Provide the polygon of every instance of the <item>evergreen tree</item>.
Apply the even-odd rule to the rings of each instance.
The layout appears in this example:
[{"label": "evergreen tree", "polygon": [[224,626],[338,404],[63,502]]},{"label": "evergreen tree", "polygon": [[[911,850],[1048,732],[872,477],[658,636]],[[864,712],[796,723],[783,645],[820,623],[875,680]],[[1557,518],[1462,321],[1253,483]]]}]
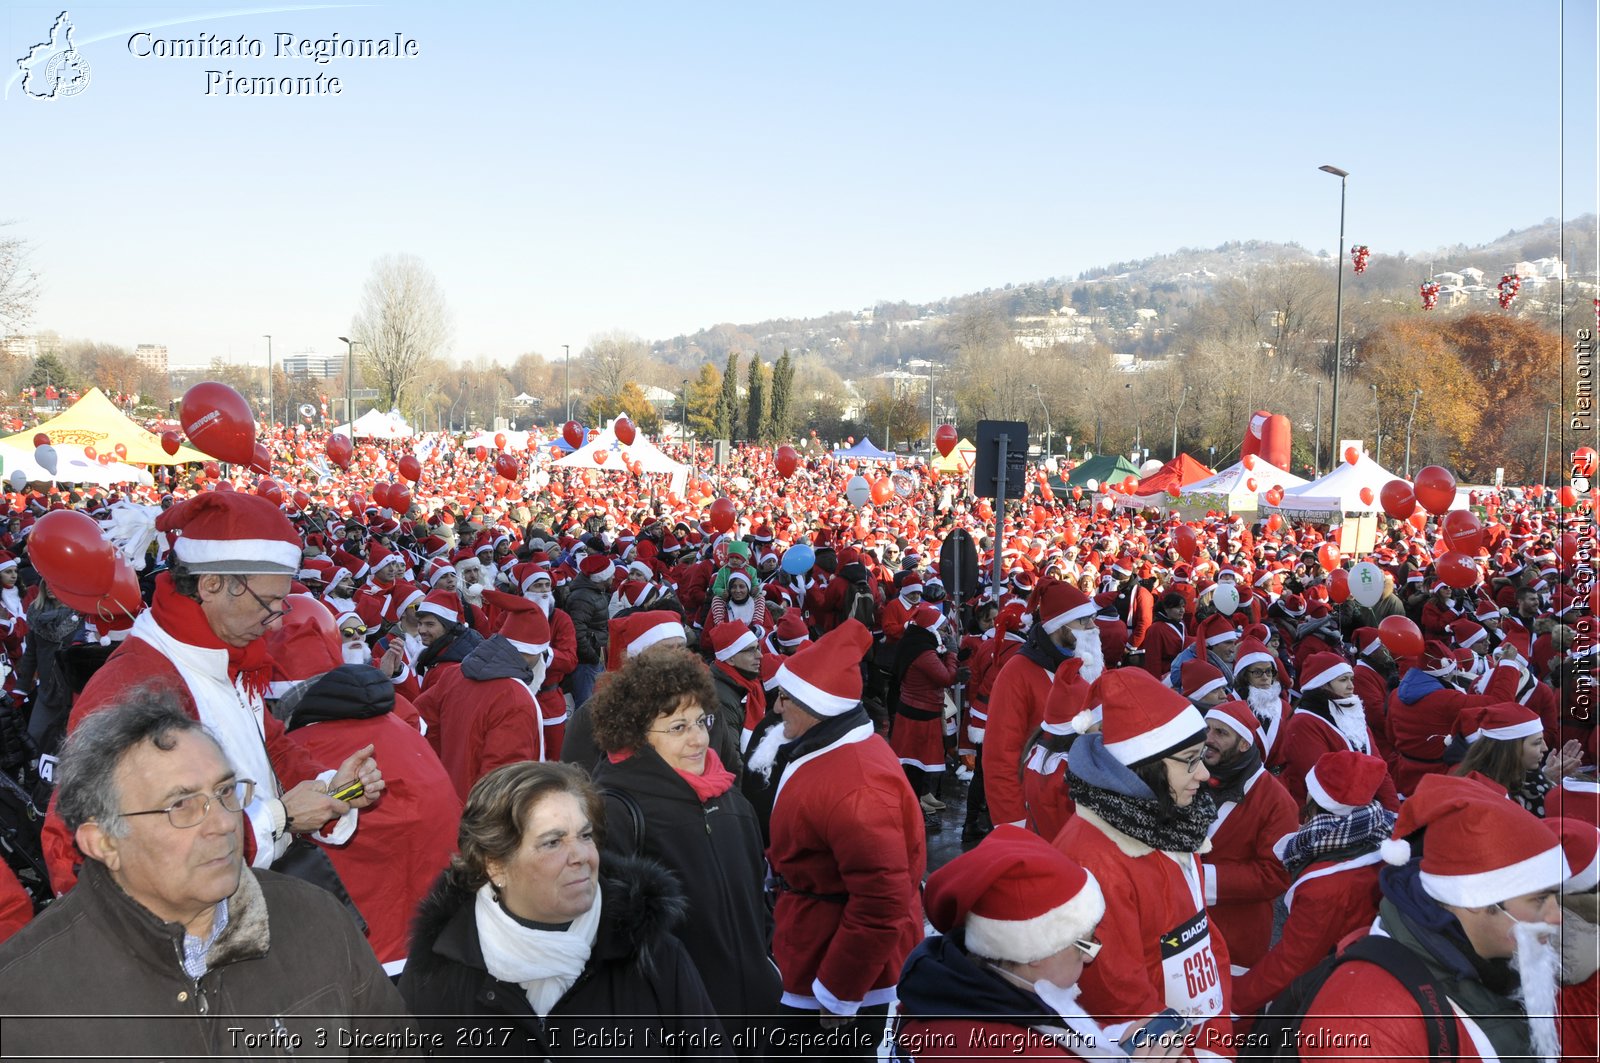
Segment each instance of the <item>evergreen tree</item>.
[{"label": "evergreen tree", "polygon": [[791,407],[794,366],[788,350],[784,348],[773,369],[772,376],[770,411],[771,435],[774,440],[787,440],[791,433]]},{"label": "evergreen tree", "polygon": [[716,408],[714,427],[714,437],[733,442],[739,407],[738,384],[738,353],[731,350],[728,356],[727,365],[722,377],[721,389]]},{"label": "evergreen tree", "polygon": [[700,438],[724,438],[718,431],[718,415],[723,376],[711,362],[702,364],[697,380],[691,381],[688,391],[688,420],[690,431]]},{"label": "evergreen tree", "polygon": [[39,388],[41,395],[45,387],[50,386],[65,390],[74,386],[75,378],[57,355],[53,353],[43,353],[35,359],[29,373],[23,382],[24,387]]},{"label": "evergreen tree", "polygon": [[770,423],[768,419],[766,372],[758,353],[752,357],[748,370],[747,385],[748,398],[747,407],[747,424],[748,440],[765,442],[770,436]]}]

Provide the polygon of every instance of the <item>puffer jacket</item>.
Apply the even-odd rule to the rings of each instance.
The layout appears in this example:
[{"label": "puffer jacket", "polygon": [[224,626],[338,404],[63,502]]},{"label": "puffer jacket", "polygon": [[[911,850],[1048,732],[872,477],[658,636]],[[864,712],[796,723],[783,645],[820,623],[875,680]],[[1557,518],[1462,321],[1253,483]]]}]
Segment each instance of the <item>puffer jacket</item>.
[{"label": "puffer jacket", "polygon": [[600,664],[605,661],[608,642],[609,592],[590,578],[580,574],[573,579],[563,606],[573,622],[577,643],[578,662],[584,664]]},{"label": "puffer jacket", "polygon": [[476,1057],[538,1060],[590,1056],[609,1059],[726,1057],[729,1043],[687,951],[671,933],[684,911],[684,899],[669,873],[654,861],[607,855],[602,858],[600,926],[584,971],[544,1018],[534,1012],[522,987],[496,979],[486,968],[474,913],[476,894],[447,871],[417,912],[408,964],[400,984],[401,996],[421,1021],[422,1031],[443,1036],[447,1045],[468,1045]]}]

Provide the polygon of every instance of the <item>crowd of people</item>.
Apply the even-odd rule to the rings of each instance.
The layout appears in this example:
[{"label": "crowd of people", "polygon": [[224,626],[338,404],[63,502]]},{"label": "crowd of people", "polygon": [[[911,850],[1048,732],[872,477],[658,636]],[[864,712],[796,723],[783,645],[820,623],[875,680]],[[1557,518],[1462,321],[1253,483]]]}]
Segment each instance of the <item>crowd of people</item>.
[{"label": "crowd of people", "polygon": [[[698,465],[681,498],[660,479],[518,455],[517,476],[449,436],[424,439],[412,491],[387,489],[416,442],[364,445],[341,472],[305,432],[272,438],[276,480],[224,469],[166,470],[151,489],[22,492],[0,530],[1,767],[47,813],[35,860],[0,865],[0,1003],[7,1054],[91,1056],[130,1051],[237,1057],[336,1041],[349,1055],[876,1056],[886,1029],[899,1059],[1034,1055],[1105,1058],[1300,1056],[1594,1059],[1600,988],[1600,800],[1593,514],[1526,491],[1486,495],[1475,587],[1441,578],[1438,520],[1388,521],[1371,551],[1385,588],[1371,606],[1348,594],[1336,529],[1269,516],[1118,510],[1030,483],[996,538],[994,510],[962,480],[907,461],[873,506],[852,505],[843,488],[854,469],[814,448],[788,476],[754,446]],[[87,512],[140,570],[141,609],[81,611],[59,601],[30,559],[34,525],[62,507]],[[963,793],[962,855],[930,869],[928,840]],[[980,578],[941,570],[941,544],[958,529],[977,542]],[[1396,640],[1394,618],[1411,621],[1421,638]]]}]

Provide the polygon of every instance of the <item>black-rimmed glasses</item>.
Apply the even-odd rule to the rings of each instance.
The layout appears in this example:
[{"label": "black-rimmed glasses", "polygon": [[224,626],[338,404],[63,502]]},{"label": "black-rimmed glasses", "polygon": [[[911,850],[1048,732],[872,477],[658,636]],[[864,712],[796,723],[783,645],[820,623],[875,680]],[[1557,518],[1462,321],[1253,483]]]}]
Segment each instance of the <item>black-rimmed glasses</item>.
[{"label": "black-rimmed glasses", "polygon": [[241,579],[238,584],[266,613],[267,619],[263,622],[263,626],[268,626],[284,617],[291,611],[291,607],[286,598],[280,600],[279,606],[275,607],[260,596],[251,588],[246,580]]}]

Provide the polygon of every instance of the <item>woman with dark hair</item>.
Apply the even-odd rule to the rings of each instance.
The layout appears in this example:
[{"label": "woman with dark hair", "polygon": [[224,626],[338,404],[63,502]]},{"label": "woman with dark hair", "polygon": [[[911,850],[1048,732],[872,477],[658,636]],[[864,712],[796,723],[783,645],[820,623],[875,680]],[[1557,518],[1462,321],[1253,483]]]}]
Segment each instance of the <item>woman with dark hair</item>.
[{"label": "woman with dark hair", "polygon": [[1068,754],[1067,784],[1077,810],[1053,841],[1056,848],[1078,860],[1099,882],[1110,904],[1097,932],[1105,953],[1082,975],[1082,1006],[1102,1024],[1122,1023],[1172,1007],[1187,1021],[1194,1056],[1215,1057],[1231,1035],[1229,956],[1221,936],[1211,934],[1205,899],[1205,871],[1197,854],[1208,845],[1207,833],[1217,808],[1205,784],[1209,776],[1203,760],[1206,721],[1188,700],[1139,668],[1122,668],[1105,672],[1092,686],[1088,701],[1103,708],[1102,730],[1076,738]]},{"label": "woman with dark hair", "polygon": [[602,817],[601,799],[580,768],[556,763],[521,762],[500,767],[474,783],[462,814],[457,854],[419,910],[400,991],[425,1031],[481,1056],[535,1059],[588,1054],[609,1058],[653,1056],[687,1058],[728,1055],[722,1030],[692,962],[671,931],[685,905],[669,873],[654,861],[608,856],[603,874],[596,833]]},{"label": "woman with dark hair", "polygon": [[52,754],[57,752],[64,736],[73,698],[72,685],[64,671],[61,655],[82,636],[85,628],[82,616],[54,596],[46,582],[40,581],[36,595],[26,609],[28,634],[17,676],[17,689],[27,691],[34,687],[28,728],[29,736],[41,753]]},{"label": "woman with dark hair", "polygon": [[594,780],[605,800],[606,852],[647,857],[667,867],[682,885],[688,913],[677,934],[699,971],[715,1010],[725,1018],[774,1012],[781,992],[779,973],[769,958],[770,916],[765,903],[763,847],[755,810],[735,786],[736,776],[724,766],[710,740],[718,700],[706,667],[691,651],[661,647],[643,653],[603,679],[590,702],[596,744],[605,754],[594,769]]},{"label": "woman with dark hair", "polygon": [[940,830],[937,813],[945,807],[932,791],[945,769],[944,728],[944,691],[957,682],[956,656],[945,637],[951,631],[948,620],[935,606],[922,604],[911,614],[893,654],[891,689],[896,690],[895,716],[889,740],[921,805],[929,830]]},{"label": "woman with dark hair", "polygon": [[1570,741],[1560,750],[1551,752],[1545,740],[1542,721],[1536,713],[1516,703],[1505,703],[1467,708],[1458,719],[1457,732],[1447,746],[1446,757],[1465,746],[1465,754],[1451,773],[1457,775],[1481,774],[1503,787],[1511,798],[1542,819],[1546,814],[1546,797],[1565,775],[1579,767],[1583,755],[1576,742]]},{"label": "woman with dark hair", "polygon": [[[1367,722],[1365,707],[1355,691],[1353,667],[1341,656],[1333,653],[1317,653],[1307,658],[1299,678],[1302,694],[1295,711],[1284,724],[1269,766],[1299,805],[1307,798],[1306,776],[1323,754],[1343,749],[1370,755],[1379,751]],[[1390,811],[1398,811],[1399,801],[1393,782],[1385,778],[1377,797]]]}]

